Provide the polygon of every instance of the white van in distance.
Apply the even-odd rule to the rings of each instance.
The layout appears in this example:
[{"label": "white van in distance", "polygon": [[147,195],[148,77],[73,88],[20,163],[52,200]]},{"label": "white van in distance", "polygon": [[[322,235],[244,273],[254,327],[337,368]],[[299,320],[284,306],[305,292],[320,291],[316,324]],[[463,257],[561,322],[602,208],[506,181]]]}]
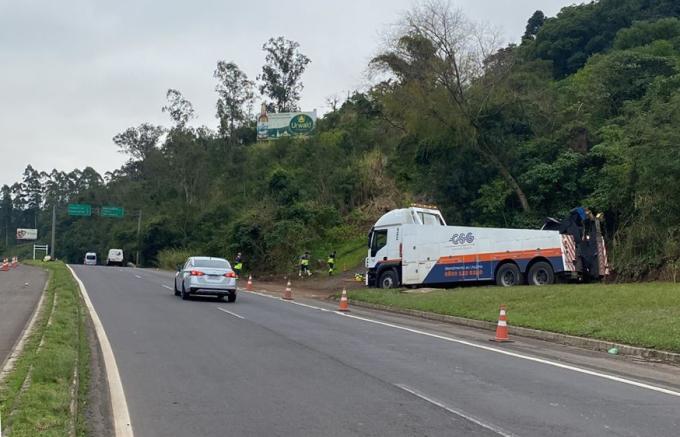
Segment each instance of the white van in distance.
[{"label": "white van in distance", "polygon": [[97,263],[97,257],[96,253],[92,252],[88,252],[85,256],[83,264],[88,265],[96,265]]},{"label": "white van in distance", "polygon": [[106,265],[109,266],[113,265],[124,266],[124,257],[122,249],[110,249],[107,256]]}]

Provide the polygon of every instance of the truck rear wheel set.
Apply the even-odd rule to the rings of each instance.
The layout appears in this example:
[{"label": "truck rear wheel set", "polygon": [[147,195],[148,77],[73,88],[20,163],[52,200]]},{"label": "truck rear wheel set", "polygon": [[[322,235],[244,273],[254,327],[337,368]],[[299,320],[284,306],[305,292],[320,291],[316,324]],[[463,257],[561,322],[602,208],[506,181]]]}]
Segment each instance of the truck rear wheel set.
[{"label": "truck rear wheel set", "polygon": [[[553,268],[549,263],[542,261],[536,261],[529,269],[527,273],[527,284],[539,286],[553,284],[555,281],[555,276]],[[500,266],[496,273],[496,285],[506,287],[524,284],[524,278],[518,266],[513,263],[509,262]]]},{"label": "truck rear wheel set", "polygon": [[555,283],[555,275],[552,266],[548,263],[543,261],[539,261],[532,265],[528,272],[528,285],[549,285]]}]

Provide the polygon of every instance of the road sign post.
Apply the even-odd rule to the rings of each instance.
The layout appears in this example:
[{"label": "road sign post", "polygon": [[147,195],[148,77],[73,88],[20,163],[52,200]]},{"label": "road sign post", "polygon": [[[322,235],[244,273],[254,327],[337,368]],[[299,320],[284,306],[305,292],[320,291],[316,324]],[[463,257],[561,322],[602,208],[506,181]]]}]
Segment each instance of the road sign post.
[{"label": "road sign post", "polygon": [[124,212],[124,208],[120,207],[116,207],[106,206],[101,208],[101,212],[100,213],[101,217],[119,218],[123,218],[125,214]]}]

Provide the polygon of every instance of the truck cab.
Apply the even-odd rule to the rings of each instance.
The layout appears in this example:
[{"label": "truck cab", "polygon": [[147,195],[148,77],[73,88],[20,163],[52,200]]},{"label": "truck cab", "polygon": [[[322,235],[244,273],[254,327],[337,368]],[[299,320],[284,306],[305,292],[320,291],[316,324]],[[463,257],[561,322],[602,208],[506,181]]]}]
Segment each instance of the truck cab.
[{"label": "truck cab", "polygon": [[366,267],[368,272],[366,276],[366,284],[371,287],[392,288],[401,283],[403,246],[403,225],[440,226],[446,226],[446,222],[438,209],[425,205],[413,205],[407,208],[392,210],[384,215],[375,223],[368,236],[368,255],[366,259]]}]

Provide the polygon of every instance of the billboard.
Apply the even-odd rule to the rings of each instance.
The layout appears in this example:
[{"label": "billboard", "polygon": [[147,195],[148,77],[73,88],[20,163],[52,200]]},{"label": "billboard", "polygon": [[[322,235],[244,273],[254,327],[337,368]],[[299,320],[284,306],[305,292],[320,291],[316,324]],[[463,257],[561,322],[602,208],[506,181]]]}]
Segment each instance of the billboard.
[{"label": "billboard", "polygon": [[19,240],[36,240],[38,234],[37,229],[31,229],[17,228],[16,233],[16,239]]},{"label": "billboard", "polygon": [[257,120],[257,136],[258,140],[271,140],[291,136],[304,136],[308,135],[316,128],[317,116],[316,110],[309,112],[271,113],[267,113],[265,104],[262,104],[261,112]]}]

